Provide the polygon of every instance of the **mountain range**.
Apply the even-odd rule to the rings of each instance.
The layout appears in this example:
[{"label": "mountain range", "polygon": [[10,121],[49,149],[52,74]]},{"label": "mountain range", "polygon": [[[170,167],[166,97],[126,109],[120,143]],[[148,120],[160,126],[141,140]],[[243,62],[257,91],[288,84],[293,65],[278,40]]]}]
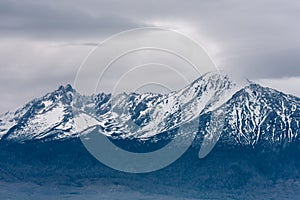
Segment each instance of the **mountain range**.
[{"label": "mountain range", "polygon": [[208,72],[182,89],[165,95],[150,93],[141,94],[133,93],[123,93],[116,95],[101,93],[88,96],[79,94],[71,85],[61,86],[56,90],[33,100],[18,109],[0,115],[0,137],[2,141],[7,141],[21,143],[32,141],[45,141],[62,140],[79,137],[92,127],[98,124],[108,137],[127,139],[132,138],[142,140],[152,139],[161,133],[170,133],[184,124],[197,120],[198,126],[197,134],[199,138],[209,136],[215,125],[212,120],[213,114],[222,112],[222,116],[213,116],[222,123],[222,132],[220,140],[221,144],[249,146],[253,147],[260,145],[271,147],[284,146],[299,140],[300,130],[300,98],[266,87],[247,80],[235,81],[230,75],[216,72]]}]

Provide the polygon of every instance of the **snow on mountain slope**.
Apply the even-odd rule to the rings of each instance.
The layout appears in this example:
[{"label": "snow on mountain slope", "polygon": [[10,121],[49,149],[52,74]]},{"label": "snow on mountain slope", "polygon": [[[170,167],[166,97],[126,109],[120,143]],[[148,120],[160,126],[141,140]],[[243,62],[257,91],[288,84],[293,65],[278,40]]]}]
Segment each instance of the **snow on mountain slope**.
[{"label": "snow on mountain slope", "polygon": [[84,96],[77,93],[70,85],[62,86],[57,90],[31,102],[13,112],[9,112],[0,116],[0,136],[2,140],[9,140],[21,142],[31,140],[40,140],[44,141],[77,137],[86,132],[91,126],[100,125],[103,129],[105,134],[113,137],[146,139],[160,133],[172,130],[184,124],[199,118],[199,133],[204,135],[209,133],[211,113],[225,108],[225,114],[222,141],[226,143],[253,145],[264,143],[276,143],[280,144],[294,141],[299,139],[299,110],[300,102],[299,98],[251,83],[246,80],[238,82],[228,75],[210,72],[202,76],[186,87],[178,91],[174,91],[166,95],[152,94],[123,93],[113,97],[109,94],[102,93],[89,96]]},{"label": "snow on mountain slope", "polygon": [[95,118],[97,118],[106,135],[112,135],[124,138],[132,137],[141,139],[151,137],[159,133],[171,130],[198,117],[201,112],[214,109],[226,102],[234,93],[249,83],[248,81],[238,84],[232,81],[229,76],[217,73],[208,73],[196,80],[191,84],[180,90],[172,92],[166,95],[148,94],[139,95],[134,93],[129,94],[123,93],[118,95],[110,100],[102,101],[107,97],[101,96],[101,107],[110,107],[110,110],[106,112],[99,112],[97,106],[91,109],[83,108],[75,105],[79,110],[84,111]]},{"label": "snow on mountain slope", "polygon": [[21,116],[26,112],[26,107],[23,108],[12,112],[8,112],[4,114],[0,115],[0,138],[7,133],[9,129],[17,124],[20,117]]},{"label": "snow on mountain slope", "polygon": [[268,88],[262,87],[257,84],[251,84],[235,94],[232,99],[229,100],[226,106],[226,124],[224,131],[229,138],[234,138],[235,142],[252,145],[259,144],[273,144],[280,145],[294,141],[299,140],[300,132],[299,121],[300,123],[300,99],[291,95],[287,95],[278,91]]},{"label": "snow on mountain slope", "polygon": [[[1,134],[3,139],[13,139],[18,141],[35,139],[58,138],[60,137],[60,135],[68,136],[73,125],[72,116],[72,109],[70,103],[72,100],[72,95],[74,91],[70,85],[64,87],[62,86],[57,90],[51,93],[46,94],[45,96],[41,98],[35,99],[21,108],[14,112],[9,112],[5,114],[0,117],[1,122],[0,129],[2,130]],[[9,120],[4,120],[9,118]]]}]

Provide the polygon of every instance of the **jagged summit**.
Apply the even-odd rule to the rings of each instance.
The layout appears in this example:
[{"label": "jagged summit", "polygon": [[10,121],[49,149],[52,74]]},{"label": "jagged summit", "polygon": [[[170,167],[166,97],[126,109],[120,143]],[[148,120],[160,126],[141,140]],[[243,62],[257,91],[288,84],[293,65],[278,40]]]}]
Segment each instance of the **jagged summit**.
[{"label": "jagged summit", "polygon": [[57,135],[59,131],[61,135],[62,134],[68,135],[68,133],[72,128],[72,111],[71,104],[75,91],[70,84],[65,85],[67,86],[59,86],[59,88],[52,92],[48,93],[42,97],[35,99],[14,111],[8,112],[5,114],[0,116],[0,137],[3,139],[10,139],[21,140],[46,138],[52,134]]},{"label": "jagged summit", "polygon": [[58,89],[55,91],[73,92],[75,91],[72,86],[71,84],[67,84],[65,85],[60,85]]}]

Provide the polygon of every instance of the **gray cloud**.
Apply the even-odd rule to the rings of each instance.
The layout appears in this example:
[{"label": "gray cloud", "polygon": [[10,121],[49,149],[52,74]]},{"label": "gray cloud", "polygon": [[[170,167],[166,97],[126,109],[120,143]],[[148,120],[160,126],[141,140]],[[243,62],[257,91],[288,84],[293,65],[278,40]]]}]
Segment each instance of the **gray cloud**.
[{"label": "gray cloud", "polygon": [[295,0],[284,2],[277,0],[236,1],[232,0],[202,1],[195,0],[189,1],[140,1],[136,0],[124,1],[96,1],[91,0],[83,1],[54,1],[46,0],[36,1],[30,0],[18,1],[14,0],[10,1],[0,1],[0,93],[5,95],[1,98],[0,113],[6,110],[11,109],[34,96],[39,96],[63,83],[72,82],[78,67],[90,50],[101,40],[111,35],[127,29],[148,26],[159,26],[178,29],[187,33],[205,46],[220,68],[234,70],[251,79],[277,79],[300,76],[300,59],[298,55],[300,50],[300,28],[298,24],[300,17],[300,2]]},{"label": "gray cloud", "polygon": [[125,15],[121,16],[117,13],[113,12],[112,8],[106,8],[101,5],[96,5],[96,8],[91,7],[91,9],[85,5],[89,2],[81,1],[83,2],[65,1],[58,2],[50,1],[39,1],[39,2],[28,0],[23,1],[2,1],[0,4],[1,9],[0,14],[0,27],[2,36],[16,36],[47,39],[68,40],[74,38],[84,38],[93,36],[97,36],[114,31],[119,31],[123,29],[133,28],[140,25],[137,21],[133,21],[129,15]]}]

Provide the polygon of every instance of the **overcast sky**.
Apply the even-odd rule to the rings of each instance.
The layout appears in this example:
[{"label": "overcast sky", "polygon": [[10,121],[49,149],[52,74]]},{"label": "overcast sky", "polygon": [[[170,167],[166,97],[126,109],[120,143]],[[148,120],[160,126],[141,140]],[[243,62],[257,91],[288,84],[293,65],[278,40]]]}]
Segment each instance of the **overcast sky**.
[{"label": "overcast sky", "polygon": [[192,1],[140,1],[116,1],[90,0],[80,1],[76,0],[62,1],[41,0],[37,1],[29,0],[15,1],[1,0],[0,5],[0,92],[1,96],[0,113],[16,108],[31,100],[55,89],[60,85],[74,82],[75,75],[82,61],[96,44],[111,35],[129,29],[150,26],[155,26],[177,30],[193,38],[204,46],[216,64],[222,69],[235,70],[252,80],[267,86],[273,87],[288,93],[300,96],[299,86],[300,82],[300,1],[295,0],[283,1],[270,0],[238,1],[225,0],[207,1],[196,0]]}]

